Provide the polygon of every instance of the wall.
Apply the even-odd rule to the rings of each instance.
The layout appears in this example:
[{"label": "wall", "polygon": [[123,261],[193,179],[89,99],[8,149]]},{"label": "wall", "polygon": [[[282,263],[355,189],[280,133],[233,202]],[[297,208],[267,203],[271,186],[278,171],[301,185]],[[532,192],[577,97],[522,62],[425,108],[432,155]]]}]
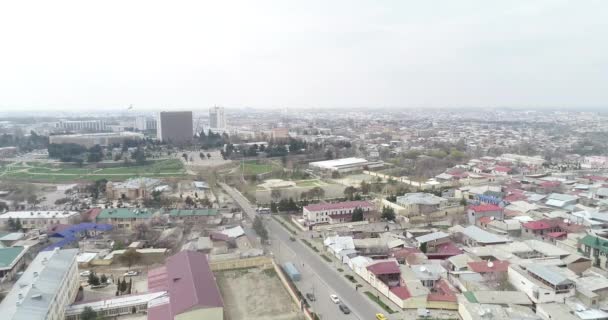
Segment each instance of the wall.
[{"label": "wall", "polygon": [[[529,279],[523,275],[513,269],[509,266],[508,273],[508,278],[510,283],[517,289],[527,294],[530,299],[535,303],[541,303],[558,302],[563,303],[565,295],[561,295],[557,296],[553,290],[548,290],[543,287],[537,285]],[[535,296],[534,291],[538,292],[538,296]]]},{"label": "wall", "polygon": [[223,308],[219,307],[214,308],[206,308],[198,309],[183,313],[175,316],[174,319],[177,320],[197,320],[201,319],[210,320],[224,320],[223,313]]},{"label": "wall", "polygon": [[260,257],[247,258],[241,259],[237,259],[218,261],[210,261],[209,264],[212,271],[217,271],[237,269],[256,267],[270,267],[272,264],[272,259],[268,257],[262,256]]}]

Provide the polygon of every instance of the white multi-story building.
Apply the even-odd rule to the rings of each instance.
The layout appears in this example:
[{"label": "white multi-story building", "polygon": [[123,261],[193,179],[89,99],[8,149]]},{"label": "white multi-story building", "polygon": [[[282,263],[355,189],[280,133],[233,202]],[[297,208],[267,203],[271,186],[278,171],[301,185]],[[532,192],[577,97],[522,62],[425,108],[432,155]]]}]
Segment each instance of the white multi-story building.
[{"label": "white multi-story building", "polygon": [[222,131],[226,129],[226,121],[223,107],[222,107],[215,106],[209,109],[210,127],[213,130],[222,130]]},{"label": "white multi-story building", "polygon": [[9,227],[9,220],[15,221],[18,219],[24,229],[45,229],[51,225],[60,224],[71,224],[75,222],[79,216],[79,212],[69,211],[35,211],[10,211],[0,215],[0,225],[5,229]]},{"label": "white multi-story building", "polygon": [[157,128],[157,121],[156,119],[144,116],[137,116],[135,120],[135,127],[136,129],[141,131],[156,130]]},{"label": "white multi-story building", "polygon": [[106,126],[105,121],[101,120],[75,120],[73,121],[61,121],[57,123],[57,127],[65,130],[74,131],[82,131],[95,132],[104,131],[107,129]]},{"label": "white multi-story building", "polygon": [[535,303],[548,303],[553,302],[564,303],[565,299],[575,295],[575,282],[571,280],[561,273],[555,270],[550,266],[546,266],[538,264],[531,264],[526,266],[510,265],[508,269],[508,280],[515,288],[527,294],[530,299]]},{"label": "white multi-story building", "polygon": [[66,307],[75,301],[80,284],[76,257],[79,249],[55,250],[39,253],[0,304],[0,317],[5,320],[18,320],[22,319],[33,320],[64,320]]},{"label": "white multi-story building", "polygon": [[354,209],[359,208],[363,209],[364,213],[370,212],[370,211],[375,209],[374,205],[370,202],[366,201],[347,201],[349,202],[330,203],[314,204],[303,207],[303,217],[307,225],[312,225],[320,223],[337,223],[350,221]]}]

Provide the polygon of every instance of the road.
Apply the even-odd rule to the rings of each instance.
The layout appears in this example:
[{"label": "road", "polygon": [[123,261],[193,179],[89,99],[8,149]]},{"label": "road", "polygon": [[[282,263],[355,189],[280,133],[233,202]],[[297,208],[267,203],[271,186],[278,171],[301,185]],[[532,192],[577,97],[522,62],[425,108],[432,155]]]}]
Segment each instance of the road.
[{"label": "road", "polygon": [[[272,219],[266,219],[266,226],[270,235],[271,249],[279,263],[290,261],[294,263],[302,274],[302,280],[296,283],[302,294],[314,292],[317,301],[311,303],[313,311],[321,315],[322,319],[357,319],[361,320],[374,319],[376,313],[386,313],[376,304],[363,294],[355,290],[355,285],[346,279],[343,273],[338,272],[334,265],[327,263],[316,253],[307,247],[299,240],[294,241],[290,240],[291,235],[277,222]],[[237,203],[252,220],[256,214],[255,210],[247,199],[236,190],[220,182],[220,185]],[[345,316],[329,298],[329,294],[336,294],[351,309],[352,313]],[[398,318],[389,316],[389,320]]]}]

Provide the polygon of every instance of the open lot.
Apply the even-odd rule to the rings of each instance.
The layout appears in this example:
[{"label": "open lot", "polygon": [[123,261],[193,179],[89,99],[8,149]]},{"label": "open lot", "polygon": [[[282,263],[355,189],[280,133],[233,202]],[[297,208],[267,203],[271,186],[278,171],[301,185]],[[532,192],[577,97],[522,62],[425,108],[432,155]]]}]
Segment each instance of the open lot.
[{"label": "open lot", "polygon": [[230,320],[298,320],[304,318],[295,305],[273,269],[262,270],[255,268],[216,272],[216,277],[225,305],[225,319]]},{"label": "open lot", "polygon": [[109,168],[97,168],[93,166],[87,166],[80,168],[72,167],[68,167],[61,164],[56,165],[47,163],[35,162],[21,162],[3,166],[0,170],[0,179],[58,183],[77,180],[96,180],[104,178],[110,180],[123,180],[139,176],[154,177],[179,177],[185,175],[185,171],[182,162],[176,159],[162,160],[154,161],[142,166],[125,166]]}]

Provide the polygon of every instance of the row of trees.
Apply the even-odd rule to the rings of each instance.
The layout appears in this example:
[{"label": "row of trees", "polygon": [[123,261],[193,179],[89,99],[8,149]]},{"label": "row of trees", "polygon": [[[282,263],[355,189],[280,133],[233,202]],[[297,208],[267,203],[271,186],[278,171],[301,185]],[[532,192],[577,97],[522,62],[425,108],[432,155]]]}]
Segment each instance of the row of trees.
[{"label": "row of trees", "polygon": [[26,136],[21,133],[9,134],[5,133],[0,136],[0,147],[17,147],[20,151],[24,152],[28,152],[37,149],[42,149],[47,148],[49,141],[48,136],[38,135],[35,131],[30,131],[30,134]]},{"label": "row of trees", "polygon": [[261,238],[262,242],[266,242],[268,239],[268,232],[264,225],[261,217],[259,216],[255,216],[253,224],[253,228],[257,235]]}]

